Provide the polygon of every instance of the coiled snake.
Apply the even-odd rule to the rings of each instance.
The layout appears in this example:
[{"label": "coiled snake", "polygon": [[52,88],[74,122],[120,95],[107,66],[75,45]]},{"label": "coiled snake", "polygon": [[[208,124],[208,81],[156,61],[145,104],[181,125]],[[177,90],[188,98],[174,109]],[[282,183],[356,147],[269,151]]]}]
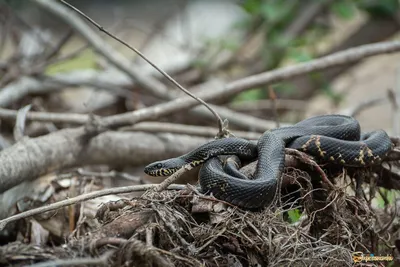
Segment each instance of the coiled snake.
[{"label": "coiled snake", "polygon": [[[266,207],[273,201],[284,166],[285,154],[285,147],[296,149],[304,152],[312,156],[319,162],[337,164],[345,166],[362,167],[380,164],[385,155],[391,150],[392,144],[390,139],[386,132],[382,130],[361,134],[359,122],[351,117],[340,115],[324,115],[310,118],[291,126],[274,129],[266,132],[261,136],[257,143],[239,138],[226,138],[211,141],[182,156],[152,163],[145,167],[145,173],[154,176],[169,176],[184,165],[189,164],[194,167],[203,164],[199,173],[199,180],[202,191],[206,193],[211,193],[217,198],[246,209],[254,209]],[[231,171],[227,172],[218,156],[222,155],[235,155],[242,161],[250,162],[259,159],[253,179],[248,179],[238,172]]]}]

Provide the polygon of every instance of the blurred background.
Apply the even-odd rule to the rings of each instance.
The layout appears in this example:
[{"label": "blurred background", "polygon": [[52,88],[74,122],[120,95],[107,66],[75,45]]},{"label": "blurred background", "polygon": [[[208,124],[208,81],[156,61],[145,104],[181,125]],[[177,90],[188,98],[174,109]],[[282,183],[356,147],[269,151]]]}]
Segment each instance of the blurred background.
[{"label": "blurred background", "polygon": [[[137,1],[76,0],[68,2],[80,9],[114,34],[136,47],[188,89],[209,81],[216,81],[224,84],[254,74],[310,60],[335,52],[360,45],[397,38],[400,22],[399,1],[395,0],[335,0],[276,1],[272,0],[214,1],[164,0]],[[136,109],[155,104],[163,101],[128,80],[111,66],[62,20],[31,1],[10,0],[0,2],[1,45],[1,88],[10,85],[21,75],[63,75],[71,81],[68,87],[46,96],[27,95],[17,101],[0,105],[17,108],[35,99],[33,108],[61,112],[91,112],[102,115]],[[357,64],[345,65],[278,84],[268,88],[254,88],[231,98],[218,100],[218,104],[225,105],[233,110],[272,121],[276,116],[282,122],[295,122],[307,116],[326,113],[353,113],[360,121],[365,130],[380,128],[393,131],[392,111],[396,107],[391,104],[388,90],[400,91],[400,54],[374,56]],[[144,72],[165,82],[155,70],[131,51],[102,33],[103,41],[110,44]],[[111,76],[109,80],[122,90],[106,90],[78,82],[103,73]],[[61,45],[57,59],[39,63],[34,60],[23,64],[21,59],[40,54],[42,50]],[[196,119],[180,114],[162,120],[200,125],[215,125],[215,123],[200,118]],[[364,101],[368,102],[364,111],[352,110]],[[271,93],[277,97],[276,103],[271,103]],[[178,91],[167,83],[170,90]],[[255,130],[241,126],[245,130]]]}]

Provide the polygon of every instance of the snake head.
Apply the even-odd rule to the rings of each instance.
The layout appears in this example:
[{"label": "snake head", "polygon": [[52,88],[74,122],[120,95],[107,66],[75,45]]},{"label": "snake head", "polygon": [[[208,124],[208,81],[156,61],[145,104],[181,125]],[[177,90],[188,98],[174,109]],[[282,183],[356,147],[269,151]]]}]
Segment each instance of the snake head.
[{"label": "snake head", "polygon": [[144,172],[148,175],[153,176],[169,176],[171,175],[183,166],[186,164],[183,160],[176,158],[172,158],[174,159],[171,159],[160,161],[155,162],[148,165],[144,168]]}]

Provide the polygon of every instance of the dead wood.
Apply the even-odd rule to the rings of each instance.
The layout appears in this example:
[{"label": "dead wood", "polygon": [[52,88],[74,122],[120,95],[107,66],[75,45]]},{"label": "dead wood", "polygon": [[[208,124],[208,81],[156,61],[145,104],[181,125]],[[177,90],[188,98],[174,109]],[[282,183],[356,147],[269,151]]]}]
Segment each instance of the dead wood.
[{"label": "dead wood", "polygon": [[87,141],[87,135],[83,127],[75,129],[64,129],[51,134],[35,138],[26,139],[4,150],[0,154],[0,191],[1,193],[25,181],[33,179],[50,172],[76,166],[105,164],[109,165],[120,166],[128,165],[135,166],[143,165],[147,163],[165,158],[177,156],[186,152],[207,141],[207,139],[199,137],[192,137],[183,135],[163,134],[156,135],[137,132],[105,132]]}]

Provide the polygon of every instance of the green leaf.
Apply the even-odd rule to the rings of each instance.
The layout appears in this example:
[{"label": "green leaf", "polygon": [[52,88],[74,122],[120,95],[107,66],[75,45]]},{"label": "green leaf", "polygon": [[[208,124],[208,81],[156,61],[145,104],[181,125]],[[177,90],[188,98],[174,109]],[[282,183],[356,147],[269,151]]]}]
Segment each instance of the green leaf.
[{"label": "green leaf", "polygon": [[254,15],[259,13],[260,5],[261,4],[260,0],[245,0],[243,4],[242,5],[243,9],[249,13]]},{"label": "green leaf", "polygon": [[356,9],[355,8],[354,3],[353,3],[350,1],[335,1],[331,7],[333,12],[334,13],[339,17],[343,19],[351,19],[355,14]]},{"label": "green leaf", "polygon": [[291,223],[295,223],[296,222],[300,219],[302,213],[301,212],[299,209],[292,209],[294,210],[289,210],[288,212],[288,216]]}]

